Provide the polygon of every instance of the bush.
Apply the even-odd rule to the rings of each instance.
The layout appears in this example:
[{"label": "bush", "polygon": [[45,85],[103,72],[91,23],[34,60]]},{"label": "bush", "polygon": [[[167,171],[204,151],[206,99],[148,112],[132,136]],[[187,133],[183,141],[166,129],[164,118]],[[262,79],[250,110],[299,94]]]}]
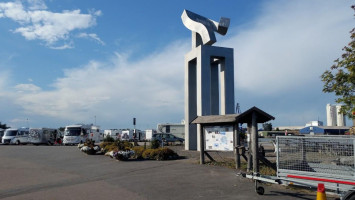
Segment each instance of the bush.
[{"label": "bush", "polygon": [[125,141],[117,140],[114,142],[115,144],[118,148],[118,150],[125,151],[132,149],[133,145],[128,141]]},{"label": "bush", "polygon": [[114,138],[112,138],[112,137],[108,135],[108,136],[105,137],[103,141],[104,142],[115,142]]},{"label": "bush", "polygon": [[133,158],[138,159],[143,159],[143,152],[145,151],[144,147],[133,147],[133,149],[132,149],[135,153],[134,152]]},{"label": "bush", "polygon": [[176,159],[178,156],[174,151],[168,148],[159,148],[157,149],[147,149],[142,153],[142,157],[145,159],[158,160],[163,160]]},{"label": "bush", "polygon": [[157,140],[152,140],[150,146],[151,149],[158,149],[160,146],[161,145],[159,141]]},{"label": "bush", "polygon": [[118,151],[118,149],[117,145],[113,142],[102,142],[100,145],[100,146],[102,149],[102,150],[104,153],[112,151]]}]

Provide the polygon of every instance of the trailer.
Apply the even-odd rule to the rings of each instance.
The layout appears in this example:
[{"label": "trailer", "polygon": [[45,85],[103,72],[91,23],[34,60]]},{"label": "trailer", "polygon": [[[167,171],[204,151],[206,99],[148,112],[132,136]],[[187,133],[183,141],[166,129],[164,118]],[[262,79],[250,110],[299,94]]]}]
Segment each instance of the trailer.
[{"label": "trailer", "polygon": [[323,183],[328,192],[334,193],[338,195],[343,199],[355,199],[355,137],[345,136],[312,136],[308,137],[298,136],[278,136],[276,139],[276,146],[275,150],[276,156],[277,173],[276,177],[263,177],[258,174],[244,175],[245,177],[254,179],[257,193],[262,195],[264,191],[264,188],[256,186],[258,181],[264,182],[275,183],[286,185],[296,185],[311,188],[317,188],[318,184]]},{"label": "trailer", "polygon": [[34,145],[45,144],[52,145],[56,142],[57,138],[60,138],[60,136],[57,129],[47,128],[30,128],[29,131],[29,143],[33,144]]}]

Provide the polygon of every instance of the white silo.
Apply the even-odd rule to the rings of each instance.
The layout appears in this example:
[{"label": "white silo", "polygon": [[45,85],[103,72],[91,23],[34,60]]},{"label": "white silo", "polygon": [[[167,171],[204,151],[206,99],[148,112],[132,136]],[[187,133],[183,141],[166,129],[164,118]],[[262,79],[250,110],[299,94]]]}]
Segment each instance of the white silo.
[{"label": "white silo", "polygon": [[337,125],[336,120],[337,120],[336,116],[337,118],[336,110],[336,106],[329,104],[326,105],[327,122],[327,126],[335,126]]},{"label": "white silo", "polygon": [[337,126],[346,126],[346,122],[344,114],[340,113],[339,113],[342,106],[343,105],[336,105],[336,114]]}]

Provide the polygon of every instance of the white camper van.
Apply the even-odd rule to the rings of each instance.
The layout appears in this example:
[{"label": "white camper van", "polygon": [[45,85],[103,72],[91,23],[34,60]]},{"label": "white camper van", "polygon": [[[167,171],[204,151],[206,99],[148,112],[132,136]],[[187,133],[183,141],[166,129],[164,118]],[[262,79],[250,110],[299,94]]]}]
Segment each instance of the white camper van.
[{"label": "white camper van", "polygon": [[127,130],[123,130],[122,132],[121,139],[122,140],[132,141],[136,139],[138,141],[144,141],[145,139],[145,132],[141,131],[137,129],[136,130],[136,135],[134,135],[134,130],[130,130],[131,129]]},{"label": "white camper van", "polygon": [[150,130],[145,130],[145,138],[147,141],[151,141],[153,134],[156,134],[158,132],[154,129],[148,129]]},{"label": "white camper van", "polygon": [[78,124],[76,125],[70,125],[65,127],[63,142],[64,145],[72,145],[85,142],[87,139],[91,139],[95,142],[100,142],[101,138],[101,134],[99,128],[99,126],[87,125],[82,124]]},{"label": "white camper van", "polygon": [[28,143],[28,139],[29,129],[27,128],[20,128],[18,129],[8,129],[6,130],[2,139],[2,143],[7,144],[26,144]]},{"label": "white camper van", "polygon": [[46,128],[30,128],[29,131],[29,143],[36,145],[43,144],[53,145],[56,141],[56,139],[60,136],[57,130],[58,129]]},{"label": "white camper van", "polygon": [[104,130],[104,136],[105,138],[109,136],[116,140],[117,139],[121,139],[122,130],[118,129],[107,129],[109,130]]},{"label": "white camper van", "polygon": [[122,132],[121,139],[123,141],[132,141],[134,139],[133,132],[134,134],[133,130],[129,130],[131,129],[127,130],[123,130]]}]

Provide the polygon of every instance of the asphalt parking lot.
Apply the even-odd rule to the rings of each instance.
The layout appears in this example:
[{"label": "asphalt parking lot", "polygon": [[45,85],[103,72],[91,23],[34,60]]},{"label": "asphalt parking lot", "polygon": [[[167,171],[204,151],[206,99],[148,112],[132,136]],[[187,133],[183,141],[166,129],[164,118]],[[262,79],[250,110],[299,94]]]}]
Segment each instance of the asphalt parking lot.
[{"label": "asphalt parking lot", "polygon": [[40,146],[24,145],[18,146],[0,145],[0,199],[114,199],[232,199],[316,199],[315,193],[309,194],[274,185],[265,186],[265,195],[259,196],[254,191],[254,184],[249,180],[236,176],[236,170],[219,167],[198,165],[193,159],[184,159],[172,161],[117,161],[108,157],[100,155],[89,156],[81,152],[74,146]]}]

